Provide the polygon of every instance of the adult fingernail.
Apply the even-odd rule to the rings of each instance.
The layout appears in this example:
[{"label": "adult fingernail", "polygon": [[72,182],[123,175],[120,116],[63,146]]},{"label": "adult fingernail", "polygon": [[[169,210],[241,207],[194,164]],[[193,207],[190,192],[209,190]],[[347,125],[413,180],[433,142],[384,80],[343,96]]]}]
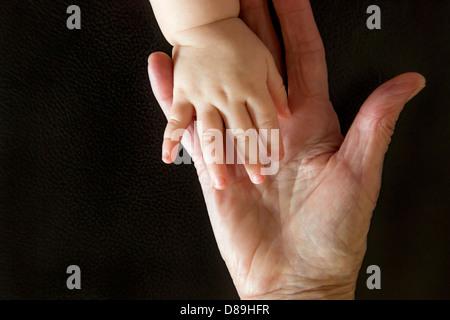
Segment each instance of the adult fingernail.
[{"label": "adult fingernail", "polygon": [[425,88],[426,84],[424,84],[420,86],[408,97],[407,102],[409,102],[411,100]]}]

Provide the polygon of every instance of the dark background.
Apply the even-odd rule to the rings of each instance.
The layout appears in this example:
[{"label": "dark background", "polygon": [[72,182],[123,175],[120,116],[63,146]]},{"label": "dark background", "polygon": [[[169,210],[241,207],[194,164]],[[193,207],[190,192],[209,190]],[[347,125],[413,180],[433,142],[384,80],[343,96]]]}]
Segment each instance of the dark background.
[{"label": "dark background", "polygon": [[[147,57],[152,52],[160,50],[170,53],[171,49],[160,33],[147,0],[77,1],[0,0],[0,299],[234,299],[238,297],[216,245],[193,166],[166,166],[159,158],[165,119],[152,94],[147,75]],[[312,4],[327,53],[331,97],[345,133],[363,101],[381,83],[403,72],[414,71],[422,73],[427,79],[427,86],[419,96],[409,103],[401,116],[386,159],[382,188],[368,240],[368,250],[361,272],[356,295],[358,299],[450,299],[450,269],[449,142],[449,69],[450,1],[387,1],[312,0]],[[366,267],[374,263],[382,269],[382,289],[371,291],[365,287]],[[82,290],[69,291],[66,287],[66,268],[72,264],[80,265],[82,275]],[[366,8],[372,4],[380,5],[382,12],[382,31],[366,29]],[[81,30],[66,29],[67,7],[73,3],[81,7]]]}]

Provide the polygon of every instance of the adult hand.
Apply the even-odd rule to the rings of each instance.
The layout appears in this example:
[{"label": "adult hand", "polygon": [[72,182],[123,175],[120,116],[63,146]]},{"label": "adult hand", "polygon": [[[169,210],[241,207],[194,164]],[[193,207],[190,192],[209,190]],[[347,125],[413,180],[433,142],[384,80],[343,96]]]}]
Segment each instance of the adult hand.
[{"label": "adult hand", "polygon": [[[193,140],[185,139],[181,142],[194,159],[217,243],[241,298],[288,299],[335,299],[353,298],[357,277],[366,249],[366,240],[372,213],[379,194],[383,161],[398,117],[405,104],[425,86],[425,79],[417,73],[403,74],[387,82],[374,91],[362,106],[345,138],[341,134],[338,119],[329,100],[324,48],[308,0],[285,0],[274,2],[285,41],[289,101],[292,117],[280,120],[281,134],[286,150],[277,175],[267,177],[263,184],[255,185],[249,180],[242,165],[228,165],[229,185],[225,190],[215,190],[203,163],[198,161],[202,153],[192,149]],[[164,53],[153,53],[149,59],[149,75],[155,96],[167,116],[172,102],[173,68],[172,60]],[[242,7],[244,17],[261,15],[261,20],[252,20],[259,26],[253,30],[266,42],[274,41],[273,32],[264,2],[260,0],[247,0],[252,4]]]}]

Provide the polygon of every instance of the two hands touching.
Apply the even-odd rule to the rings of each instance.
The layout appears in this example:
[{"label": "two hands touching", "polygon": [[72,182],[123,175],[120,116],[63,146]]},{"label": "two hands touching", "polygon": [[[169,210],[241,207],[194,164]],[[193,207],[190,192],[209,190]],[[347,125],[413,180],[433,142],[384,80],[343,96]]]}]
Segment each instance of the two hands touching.
[{"label": "two hands touching", "polygon": [[227,135],[233,142],[232,154],[236,146],[238,161],[243,164],[250,179],[256,184],[263,183],[267,170],[262,169],[267,162],[262,156],[270,156],[271,160],[277,162],[284,157],[283,142],[279,134],[279,118],[288,118],[291,114],[288,106],[286,89],[273,55],[262,41],[240,17],[242,5],[255,6],[263,1],[215,0],[150,0],[158,22],[165,37],[173,46],[174,76],[172,105],[164,136],[162,159],[168,164],[175,160],[183,132],[190,124],[194,116],[199,125],[195,126],[200,139],[199,147],[202,151],[202,158],[215,188],[222,191],[229,183],[226,163],[230,162],[230,152],[222,152],[223,148],[213,148],[219,144],[226,144]]},{"label": "two hands touching", "polygon": [[[403,74],[383,84],[371,94],[362,106],[346,136],[342,137],[337,116],[329,99],[324,47],[308,0],[286,0],[273,2],[283,31],[288,87],[287,106],[284,95],[285,90],[277,69],[281,64],[280,46],[272,25],[266,0],[241,0],[240,18],[222,21],[223,28],[218,27],[216,32],[231,40],[214,43],[208,48],[199,43],[175,46],[174,61],[164,53],[158,52],[150,55],[148,70],[154,94],[169,121],[163,145],[163,157],[167,163],[173,160],[166,152],[179,143],[170,139],[167,131],[183,127],[192,133],[194,129],[194,114],[211,128],[235,127],[244,129],[248,127],[280,129],[280,141],[270,141],[278,144],[280,152],[278,173],[256,181],[247,177],[254,177],[259,165],[213,164],[202,161],[202,151],[194,147],[196,136],[186,134],[181,142],[194,160],[219,249],[241,298],[246,299],[353,299],[357,277],[365,254],[367,234],[380,189],[383,161],[398,117],[405,104],[425,87],[425,79],[417,73]],[[234,40],[229,31],[235,27],[246,39]],[[204,78],[194,72],[205,65],[211,73]],[[198,39],[208,38],[211,31],[204,29]],[[216,177],[226,177],[226,183],[217,186]],[[244,22],[254,33],[247,32]],[[218,37],[213,31],[211,40]],[[194,41],[198,36],[189,36]]]},{"label": "two hands touching", "polygon": [[[252,129],[255,137],[261,129],[272,130],[279,130],[279,122],[277,114],[281,117],[288,117],[290,113],[287,103],[287,94],[281,77],[271,54],[267,48],[240,18],[229,18],[194,30],[184,31],[184,36],[191,41],[174,47],[173,58],[175,62],[173,102],[164,136],[163,151],[163,160],[167,163],[172,162],[176,156],[179,142],[174,132],[180,129],[186,129],[191,122],[194,114],[197,122],[201,123],[200,144],[207,169],[216,189],[225,189],[228,183],[225,153],[211,155],[206,151],[215,137],[225,140],[225,129],[236,130],[236,139],[243,144]],[[262,162],[259,156],[250,160],[250,152],[245,153],[245,145],[241,145],[239,156],[247,171],[249,177],[256,184],[262,183],[265,177],[261,174]],[[281,159],[284,153],[282,140],[273,141],[265,141],[268,153]],[[239,134],[237,130],[242,130]]]}]

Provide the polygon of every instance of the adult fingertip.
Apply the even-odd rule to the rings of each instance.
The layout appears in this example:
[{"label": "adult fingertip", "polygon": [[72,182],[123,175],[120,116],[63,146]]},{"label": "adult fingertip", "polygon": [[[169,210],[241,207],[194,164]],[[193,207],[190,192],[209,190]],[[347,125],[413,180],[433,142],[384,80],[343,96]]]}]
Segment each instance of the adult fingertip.
[{"label": "adult fingertip", "polygon": [[147,63],[149,67],[153,66],[156,62],[157,63],[158,56],[159,52],[154,52],[150,54],[147,59]]},{"label": "adult fingertip", "polygon": [[158,59],[157,56],[154,56],[158,53],[153,53],[149,55],[147,59],[147,69],[150,82],[152,86],[157,85],[157,80],[156,82],[158,75],[157,73],[158,69],[158,63],[156,60]]},{"label": "adult fingertip", "polygon": [[391,102],[395,102],[404,105],[413,98],[424,88],[426,84],[426,80],[421,74],[412,72],[399,75],[385,83],[381,86],[369,97],[368,102],[374,97],[380,98],[380,94],[385,98],[389,98]]},{"label": "adult fingertip", "polygon": [[422,86],[422,87],[426,86],[426,79],[422,74],[415,72],[411,72],[406,74],[409,75],[416,77],[418,85]]},{"label": "adult fingertip", "polygon": [[154,52],[150,54],[147,59],[148,64],[150,64],[154,62],[155,60],[162,59],[170,58],[166,53],[162,52]]},{"label": "adult fingertip", "polygon": [[153,58],[153,53],[151,54],[147,57],[147,64],[151,64],[151,60],[153,59],[152,56]]},{"label": "adult fingertip", "polygon": [[410,73],[413,74],[416,78],[416,84],[415,88],[405,101],[408,102],[411,100],[421,92],[426,86],[426,78],[422,75],[418,73]]},{"label": "adult fingertip", "polygon": [[414,98],[416,96],[424,89],[426,85],[424,83],[424,85],[417,87],[413,92],[407,99],[406,102],[408,102]]}]

